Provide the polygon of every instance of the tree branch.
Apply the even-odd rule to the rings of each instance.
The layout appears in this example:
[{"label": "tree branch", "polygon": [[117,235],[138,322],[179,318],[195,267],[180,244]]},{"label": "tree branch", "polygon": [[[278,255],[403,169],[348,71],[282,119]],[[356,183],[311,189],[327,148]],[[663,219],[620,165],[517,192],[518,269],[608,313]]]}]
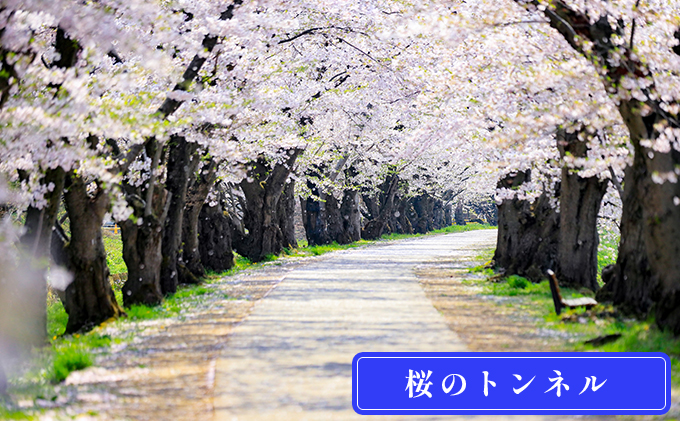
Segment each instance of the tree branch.
[{"label": "tree branch", "polygon": [[303,31],[289,38],[281,40],[278,43],[279,45],[291,42],[303,36],[308,35],[320,30],[334,28],[332,27],[314,27],[316,28],[311,28]]},{"label": "tree branch", "polygon": [[[197,77],[199,72],[204,64],[208,60],[208,55],[204,53],[197,53],[194,57],[182,76],[182,81],[175,85],[172,92],[187,92],[191,84]],[[164,119],[173,114],[185,101],[173,99],[168,96],[160,107],[157,112]],[[206,53],[211,53],[218,41],[218,37],[213,35],[207,34],[203,40],[202,45]],[[232,4],[221,14],[219,20],[228,20],[232,19],[235,8],[243,3],[243,0],[234,0]]]}]

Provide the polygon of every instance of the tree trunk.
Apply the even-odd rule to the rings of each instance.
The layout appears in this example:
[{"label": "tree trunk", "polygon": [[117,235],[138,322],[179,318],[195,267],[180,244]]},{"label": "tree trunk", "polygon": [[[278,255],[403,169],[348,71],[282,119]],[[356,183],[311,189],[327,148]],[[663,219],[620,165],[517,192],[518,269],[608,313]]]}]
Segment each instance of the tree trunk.
[{"label": "tree trunk", "polygon": [[359,210],[360,197],[357,191],[348,189],[344,191],[342,203],[340,209],[340,213],[343,227],[341,235],[337,239],[338,244],[348,244],[361,240],[361,214]]},{"label": "tree trunk", "polygon": [[[617,261],[610,279],[598,294],[598,300],[610,300],[624,312],[646,318],[656,305],[656,321],[662,327],[669,327],[676,335],[680,333],[680,323],[678,311],[680,304],[677,281],[680,270],[680,263],[676,261],[680,250],[680,235],[678,206],[673,203],[672,197],[680,197],[677,183],[656,184],[652,179],[652,174],[673,171],[680,162],[677,150],[665,155],[640,146],[640,140],[646,138],[646,123],[640,115],[632,109],[632,103],[623,103],[620,108],[631,134],[631,140],[635,149],[633,165],[626,169],[624,179],[623,212],[621,222],[621,236]],[[647,117],[653,123],[656,118],[655,114]],[[654,158],[649,158],[650,152]]]},{"label": "tree trunk", "polygon": [[[182,258],[179,267],[184,266],[185,270],[180,270],[180,283],[194,283],[201,277],[205,275],[205,270],[199,250],[199,244],[205,240],[202,235],[199,240],[199,221],[201,212],[209,193],[217,178],[217,165],[212,158],[207,165],[199,171],[201,172],[189,188],[183,217],[184,219],[182,226]],[[228,254],[226,251],[221,254],[231,256],[226,258],[228,262],[223,264],[219,267],[229,266],[224,270],[228,270],[233,265],[233,254],[231,250],[231,237],[228,233]],[[223,227],[223,231],[230,231]]]},{"label": "tree trunk", "polygon": [[[307,240],[310,246],[328,244],[338,240],[343,234],[343,223],[340,209],[340,205],[332,193],[321,192],[316,185],[308,181],[307,185],[312,194],[306,199],[301,201],[302,218]],[[317,173],[312,173],[312,175],[317,175]]]},{"label": "tree trunk", "polygon": [[199,146],[195,143],[189,143],[183,136],[172,136],[169,141],[168,152],[167,175],[165,185],[168,192],[172,193],[168,215],[165,222],[162,244],[162,256],[160,276],[161,291],[165,296],[176,292],[179,283],[180,273],[185,268],[179,268],[178,259],[181,253],[182,235],[182,227],[184,219],[184,210],[186,205],[187,191],[191,176],[195,172],[199,161],[195,152]]},{"label": "tree trunk", "polygon": [[277,217],[278,223],[282,236],[282,246],[291,249],[298,247],[295,235],[295,223],[294,219],[295,205],[295,182],[291,180],[291,181],[287,183],[279,200],[277,208]]},{"label": "tree trunk", "polygon": [[444,212],[443,221],[445,227],[449,227],[449,226],[453,225],[453,218],[452,214],[453,214],[452,208],[450,204],[446,204],[443,211]]},{"label": "tree trunk", "polygon": [[311,196],[305,199],[300,198],[303,225],[305,229],[306,238],[309,246],[329,244],[331,241],[328,235],[326,223],[327,223],[326,213],[325,209],[326,203],[317,198]]},{"label": "tree trunk", "polygon": [[[20,240],[22,247],[31,258],[32,267],[24,280],[25,287],[23,290],[28,301],[25,304],[25,320],[30,320],[31,344],[38,346],[44,344],[47,334],[46,326],[47,322],[46,306],[47,296],[47,288],[46,271],[51,249],[52,229],[55,224],[58,210],[64,188],[65,172],[60,166],[55,169],[48,169],[40,181],[41,185],[53,188],[45,193],[44,198],[47,202],[41,210],[30,205],[26,212],[24,227],[25,231]],[[20,177],[27,179],[29,174],[20,173]]]},{"label": "tree trunk", "polygon": [[[499,224],[496,250],[493,259],[497,267],[503,269],[506,275],[518,275],[523,276],[535,282],[545,278],[545,270],[554,269],[557,259],[557,254],[559,230],[559,215],[550,205],[548,195],[544,193],[532,203],[525,200],[514,199],[506,200],[498,206]],[[530,172],[526,171],[508,176],[499,183],[499,187],[512,188],[530,180]]]},{"label": "tree trunk", "polygon": [[73,274],[73,282],[66,288],[64,306],[69,316],[66,328],[66,333],[88,330],[111,318],[116,318],[125,314],[117,302],[109,280],[109,272],[101,230],[103,219],[110,203],[107,193],[99,188],[94,197],[89,197],[85,180],[71,173],[65,196],[65,202],[71,224],[71,236],[67,248],[70,269]]},{"label": "tree trunk", "polygon": [[240,183],[241,188],[246,198],[246,205],[244,211],[244,225],[248,232],[245,236],[234,238],[234,245],[238,253],[255,262],[262,261],[269,255],[279,254],[283,248],[283,235],[276,219],[278,202],[284,189],[286,181],[301,150],[296,149],[288,152],[288,157],[285,162],[277,163],[271,168],[263,156],[252,163],[247,178]]},{"label": "tree trunk", "polygon": [[[557,272],[560,283],[578,287],[584,287],[596,292],[599,288],[597,281],[597,255],[599,240],[597,229],[597,220],[602,199],[607,190],[608,180],[601,181],[597,176],[585,178],[580,177],[577,173],[563,165],[561,174],[560,201],[560,225]],[[578,132],[569,134],[562,130],[557,133],[557,143],[562,159],[568,154],[574,157],[587,157],[588,146],[586,141],[579,140]]]},{"label": "tree trunk", "polygon": [[434,199],[433,202],[433,227],[432,225],[433,230],[437,230],[444,227],[444,211],[443,202],[438,199]]},{"label": "tree trunk", "polygon": [[[160,270],[162,259],[161,249],[163,233],[163,222],[166,216],[157,208],[162,205],[166,205],[166,192],[162,187],[157,185],[154,189],[154,203],[156,203],[156,212],[149,215],[144,215],[136,208],[135,218],[126,220],[120,224],[123,243],[123,257],[128,269],[128,277],[122,289],[125,307],[137,304],[152,306],[161,304],[163,297],[160,281]],[[158,218],[156,214],[162,215]]]},{"label": "tree trunk", "polygon": [[123,243],[123,257],[128,269],[128,277],[122,289],[124,303],[126,307],[137,304],[152,306],[160,304],[163,298],[160,282],[160,267],[162,259],[161,248],[163,223],[153,215],[138,217],[139,223],[132,220],[126,220],[120,224]]},{"label": "tree trunk", "polygon": [[208,204],[204,204],[200,212],[198,227],[200,240],[198,244],[198,249],[202,265],[205,269],[217,272],[223,272],[232,268],[234,264],[234,256],[232,248],[232,233],[231,221],[224,213],[221,203],[218,203],[215,207]]},{"label": "tree trunk", "polygon": [[397,208],[397,212],[398,216],[396,217],[397,223],[397,232],[401,234],[413,234],[414,232],[413,227],[408,216],[410,211],[411,212],[415,213],[413,206],[410,199],[406,198],[402,198],[399,202],[399,206]]},{"label": "tree trunk", "polygon": [[[124,305],[129,306],[136,304],[141,304],[151,306],[161,304],[163,297],[160,282],[160,274],[162,258],[161,249],[164,223],[169,209],[171,194],[167,192],[161,184],[156,182],[156,173],[152,172],[147,180],[142,186],[136,187],[125,182],[124,186],[129,204],[134,210],[133,216],[120,224],[123,244],[123,255],[128,271],[128,277],[122,289]],[[145,156],[152,159],[151,169],[156,172],[162,160],[163,150],[162,145],[155,141],[150,141],[145,146]]]},{"label": "tree trunk", "polygon": [[394,206],[394,199],[398,189],[398,184],[399,178],[395,175],[389,175],[383,184],[383,199],[377,217],[367,222],[362,232],[362,238],[369,240],[374,240],[380,238],[383,234],[384,230]]},{"label": "tree trunk", "polygon": [[459,225],[465,225],[464,210],[464,208],[462,202],[456,206],[454,214],[454,219],[456,224]]},{"label": "tree trunk", "polygon": [[417,220],[413,230],[419,234],[424,234],[431,230],[433,225],[432,222],[433,217],[432,213],[433,207],[432,198],[426,194],[422,194],[414,198],[413,203],[414,209],[417,215]]}]

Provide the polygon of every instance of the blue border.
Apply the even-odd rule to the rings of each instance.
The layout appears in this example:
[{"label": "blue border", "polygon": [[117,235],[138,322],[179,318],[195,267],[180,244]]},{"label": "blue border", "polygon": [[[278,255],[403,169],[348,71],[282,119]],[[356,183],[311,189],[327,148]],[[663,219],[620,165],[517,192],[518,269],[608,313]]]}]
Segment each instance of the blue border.
[{"label": "blue border", "polygon": [[[506,415],[660,415],[665,414],[670,410],[671,402],[671,367],[670,358],[665,353],[655,352],[363,352],[355,355],[352,361],[352,405],[355,412],[361,415]],[[472,409],[362,409],[358,406],[358,364],[360,360],[365,358],[412,358],[417,359],[426,358],[447,359],[470,358],[478,359],[483,358],[500,358],[504,359],[521,358],[544,358],[597,359],[662,358],[665,363],[665,404],[663,408],[657,409],[553,409],[490,409],[486,408]]]}]

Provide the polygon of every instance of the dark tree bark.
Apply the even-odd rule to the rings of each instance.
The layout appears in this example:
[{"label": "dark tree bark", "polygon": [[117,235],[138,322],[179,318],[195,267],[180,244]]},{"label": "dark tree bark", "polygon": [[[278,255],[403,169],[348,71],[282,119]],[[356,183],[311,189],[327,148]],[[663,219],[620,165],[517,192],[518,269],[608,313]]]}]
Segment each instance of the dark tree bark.
[{"label": "dark tree bark", "polygon": [[[578,287],[584,287],[596,292],[599,288],[597,281],[597,255],[599,240],[597,229],[597,219],[602,199],[607,190],[608,180],[601,181],[597,176],[583,178],[564,165],[561,174],[560,201],[560,227],[557,272],[560,283]],[[578,138],[578,132],[569,134],[561,129],[557,134],[557,143],[562,159],[567,154],[576,157],[586,157],[588,149],[587,142]]]},{"label": "dark tree bark", "polygon": [[419,234],[424,234],[432,230],[433,226],[433,215],[434,201],[428,194],[421,194],[413,199],[413,205],[417,215],[416,223],[414,226],[414,231]]},{"label": "dark tree bark", "polygon": [[[125,305],[140,304],[155,305],[162,301],[160,285],[160,273],[162,233],[167,210],[165,192],[159,189],[153,175],[147,189],[138,189],[129,185],[124,185],[128,199],[128,203],[135,208],[135,218],[140,224],[130,221],[121,224],[124,256],[128,269],[128,280],[123,288]],[[202,45],[205,50],[195,55],[183,74],[181,82],[176,84],[172,91],[186,91],[197,78],[201,69],[209,57],[219,39],[218,35],[208,34],[203,37]],[[183,101],[169,95],[158,109],[157,115],[164,119],[170,116],[182,105]],[[218,20],[229,20],[233,18],[235,9],[242,4],[243,0],[234,0],[220,15]],[[153,151],[160,147],[156,138],[147,138],[144,146],[148,156],[154,155]],[[157,168],[158,160],[154,159],[153,169]],[[145,190],[144,199],[138,194]],[[148,208],[141,212],[139,206]],[[136,283],[132,283],[130,279],[135,279]],[[160,200],[161,206],[156,206]]]},{"label": "dark tree bark", "polygon": [[168,215],[165,222],[162,244],[162,257],[160,277],[161,291],[165,296],[176,292],[180,277],[180,272],[186,269],[178,264],[178,259],[181,253],[182,235],[182,227],[184,219],[184,211],[186,204],[188,186],[192,175],[196,170],[199,161],[196,152],[199,146],[195,143],[189,143],[183,136],[172,136],[169,141],[168,152],[167,175],[165,185],[168,192],[172,193]]},{"label": "dark tree bark", "polygon": [[301,201],[303,222],[309,245],[329,244],[333,242],[340,244],[348,244],[361,239],[361,214],[359,210],[359,204],[360,198],[358,192],[349,189],[344,192],[341,204],[332,194],[322,194],[323,201],[316,200],[309,198]]},{"label": "dark tree bark", "polygon": [[359,210],[360,196],[357,191],[348,189],[344,191],[340,212],[342,223],[342,231],[340,235],[336,240],[339,244],[347,244],[361,240],[361,214]]},{"label": "dark tree bark", "polygon": [[[199,236],[199,223],[201,212],[209,193],[217,178],[217,163],[211,159],[208,164],[204,166],[189,188],[183,217],[184,221],[182,225],[182,260],[180,267],[180,283],[194,283],[201,277],[205,275],[205,270],[199,250],[199,242],[207,241],[203,236]],[[223,227],[222,230],[226,230],[228,234],[228,251],[222,252],[220,256],[225,256],[226,262],[220,266],[221,270],[227,270],[233,266],[233,254],[231,248],[231,237],[228,229]],[[211,224],[205,223],[206,228]],[[210,243],[215,243],[212,238]],[[210,247],[209,243],[204,245]],[[221,247],[218,251],[225,248]],[[215,266],[210,267],[214,270]],[[183,271],[181,267],[185,266]],[[205,235],[213,235],[209,233]]]},{"label": "dark tree bark", "polygon": [[74,277],[72,283],[66,288],[64,306],[69,316],[66,328],[66,334],[89,329],[111,318],[116,318],[125,314],[118,304],[109,281],[109,272],[101,230],[103,219],[110,205],[108,194],[100,187],[92,198],[88,193],[85,181],[71,172],[65,195],[65,202],[71,224],[71,237],[66,249],[69,260],[68,266]]},{"label": "dark tree bark", "polygon": [[248,232],[245,236],[237,232],[233,239],[234,246],[238,253],[256,262],[264,260],[268,255],[279,254],[283,248],[283,235],[276,219],[278,202],[284,189],[286,181],[301,150],[295,149],[288,152],[288,157],[284,162],[276,163],[272,168],[263,156],[253,162],[248,172],[248,178],[239,183],[246,198],[246,203],[243,222]]},{"label": "dark tree bark", "polygon": [[380,238],[383,234],[391,213],[393,212],[394,205],[394,201],[398,188],[398,182],[399,180],[397,175],[391,174],[386,179],[381,188],[383,200],[381,202],[378,214],[375,218],[368,221],[364,227],[362,234],[362,238],[369,240],[374,240]]},{"label": "dark tree bark", "polygon": [[365,221],[369,221],[378,218],[380,211],[380,194],[368,195],[370,194],[362,193],[362,200],[365,206],[365,209],[361,209],[363,217]]},{"label": "dark tree bark", "polygon": [[281,242],[283,247],[291,249],[298,247],[296,238],[295,237],[295,224],[294,217],[296,200],[295,202],[295,182],[290,180],[286,185],[278,203],[277,210],[277,220],[282,236]]},{"label": "dark tree bark", "polygon": [[[546,269],[554,269],[557,259],[557,252],[559,236],[559,215],[550,205],[550,198],[545,193],[532,203],[525,200],[513,199],[503,201],[498,208],[499,221],[497,245],[493,260],[496,266],[504,271],[506,275],[520,275],[537,282],[544,278]],[[508,176],[499,183],[499,187],[511,188],[517,187],[526,181],[530,181],[530,172],[526,171]]]},{"label": "dark tree bark", "polygon": [[435,230],[441,229],[445,226],[444,219],[445,219],[443,202],[438,199],[434,199],[433,204],[433,208],[432,229]]},{"label": "dark tree bark", "polygon": [[[41,179],[40,184],[44,186],[53,185],[52,190],[47,192],[44,197],[47,203],[43,208],[39,209],[30,205],[26,211],[24,229],[25,231],[20,240],[23,248],[36,258],[48,257],[50,254],[50,250],[52,230],[55,223],[64,187],[66,173],[60,166],[55,169],[49,169]],[[22,173],[20,178],[28,179],[28,174]]]},{"label": "dark tree bark", "polygon": [[[122,289],[125,307],[137,304],[142,304],[150,306],[161,304],[163,297],[160,282],[160,271],[162,259],[161,248],[164,224],[169,208],[169,195],[161,184],[155,183],[155,177],[152,173],[142,186],[136,187],[125,182],[124,186],[129,204],[134,210],[133,217],[120,223],[123,246],[123,255],[128,271],[128,278]],[[153,157],[151,168],[155,169],[158,167],[162,151],[160,145],[156,142],[148,142],[145,146],[146,156]]]},{"label": "dark tree bark", "polygon": [[[680,206],[675,205],[674,198],[680,197],[680,183],[653,181],[656,175],[673,173],[680,165],[680,153],[672,147],[670,152],[655,151],[643,145],[643,140],[650,140],[652,144],[660,135],[658,126],[680,129],[678,113],[666,112],[671,107],[662,107],[656,85],[650,76],[652,72],[647,63],[642,63],[634,52],[633,42],[621,44],[614,42],[614,38],[626,36],[625,21],[612,19],[606,13],[595,20],[585,11],[579,11],[559,2],[552,2],[543,12],[551,24],[574,49],[590,60],[598,70],[605,88],[611,93],[619,93],[623,89],[622,78],[644,79],[644,100],[639,100],[626,93],[619,98],[619,111],[629,131],[635,154],[632,166],[626,170],[624,181],[623,213],[621,224],[621,239],[617,261],[612,277],[600,297],[611,297],[621,309],[644,317],[653,309],[659,326],[680,335],[680,261],[677,257],[680,252]],[[521,4],[533,7],[538,5],[538,0]]]},{"label": "dark tree bark", "polygon": [[444,206],[443,213],[444,211],[443,220],[444,227],[448,227],[452,225],[453,225],[453,212],[452,208],[450,204],[447,204]]},{"label": "dark tree bark", "polygon": [[326,201],[325,208],[326,226],[329,243],[336,242],[343,236],[344,227],[340,207],[341,209],[341,203],[337,200],[333,194],[329,193],[324,195]]},{"label": "dark tree bark", "polygon": [[[20,240],[22,247],[27,254],[32,257],[29,273],[24,282],[26,287],[25,296],[30,300],[25,307],[26,311],[25,318],[33,323],[30,329],[33,345],[42,345],[46,339],[47,333],[46,329],[47,317],[46,311],[47,291],[46,269],[51,253],[51,245],[52,229],[55,224],[58,210],[64,188],[65,172],[60,166],[55,169],[48,169],[40,180],[40,184],[44,186],[53,186],[52,190],[45,193],[46,205],[41,209],[31,206],[26,210],[24,227],[25,231]],[[21,172],[20,177],[28,180],[28,174]]]},{"label": "dark tree bark", "polygon": [[301,214],[306,237],[307,241],[310,246],[330,243],[326,228],[325,203],[312,197],[305,198],[307,199],[300,198]]},{"label": "dark tree bark", "polygon": [[200,240],[198,244],[198,248],[202,265],[205,269],[217,272],[223,272],[233,267],[234,263],[234,256],[232,248],[232,230],[231,221],[224,213],[222,204],[218,203],[215,207],[207,204],[203,205],[200,212],[198,228]]},{"label": "dark tree bark", "polygon": [[455,223],[458,225],[465,225],[464,210],[463,204],[459,203],[456,207],[455,209],[454,216]]},{"label": "dark tree bark", "polygon": [[307,186],[311,191],[311,196],[305,199],[300,199],[303,225],[304,226],[307,240],[310,246],[317,245],[329,244],[333,241],[329,233],[329,216],[327,210],[327,206],[337,206],[332,197],[330,205],[327,199],[329,195],[322,193],[314,183],[307,181]]},{"label": "dark tree bark", "polygon": [[[344,226],[341,211],[341,204],[332,193],[321,191],[317,185],[310,181],[307,181],[307,186],[310,190],[311,194],[308,198],[300,200],[301,205],[302,219],[305,230],[307,240],[309,245],[318,245],[329,244],[335,241],[339,241],[346,236],[344,232]],[[320,168],[315,169],[308,174],[316,178],[324,170]],[[339,167],[329,178],[334,181],[338,173]]]},{"label": "dark tree bark", "polygon": [[[646,209],[644,202],[648,194],[646,187],[656,190],[654,186],[647,186],[650,176],[644,156],[645,152],[638,141],[634,143],[635,153],[633,165],[625,170],[624,180],[623,211],[620,227],[621,233],[617,261],[606,284],[597,294],[597,299],[601,301],[611,301],[624,312],[642,317],[647,317],[655,304],[660,299],[659,295],[663,289],[658,275],[656,275],[649,254],[649,243],[654,246],[654,240],[649,238],[651,229],[647,225],[657,223]],[[680,234],[668,226],[672,233]],[[674,249],[672,239],[670,245]],[[679,330],[674,330],[677,335]],[[667,254],[662,250],[662,254]]]},{"label": "dark tree bark", "polygon": [[412,203],[411,199],[406,198],[402,198],[399,200],[399,204],[397,208],[397,212],[398,216],[396,218],[397,228],[397,232],[401,234],[413,234],[414,232],[413,227],[409,218],[409,213],[415,213]]},{"label": "dark tree bark", "polygon": [[[123,257],[128,269],[128,277],[122,289],[124,303],[126,307],[137,304],[152,306],[160,304],[163,298],[160,282],[160,267],[162,259],[161,247],[164,215],[158,217],[154,214],[145,215],[136,208],[135,218],[124,221],[120,224],[123,243]],[[156,186],[155,190],[156,202],[164,205],[166,193],[161,187]],[[163,212],[157,209],[158,213]]]}]

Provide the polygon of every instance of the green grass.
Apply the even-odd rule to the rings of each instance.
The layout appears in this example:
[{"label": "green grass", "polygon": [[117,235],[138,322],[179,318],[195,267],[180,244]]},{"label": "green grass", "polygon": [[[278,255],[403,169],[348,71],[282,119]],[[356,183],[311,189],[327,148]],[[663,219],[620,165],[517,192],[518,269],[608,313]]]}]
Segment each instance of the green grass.
[{"label": "green grass", "polygon": [[68,316],[60,300],[54,296],[49,296],[47,303],[47,331],[49,337],[54,337],[62,335],[65,331],[66,325],[68,320]]},{"label": "green grass", "polygon": [[157,306],[135,305],[129,307],[125,309],[129,320],[133,321],[175,317],[190,309],[195,301],[199,301],[201,297],[211,292],[210,288],[204,285],[180,285],[176,293],[167,296],[161,304]]},{"label": "green grass", "polygon": [[301,247],[291,250],[284,250],[284,255],[300,257],[309,256],[319,256],[333,251],[344,250],[361,246],[369,243],[370,245],[371,241],[361,240],[360,241],[348,244],[341,245],[336,242],[330,244]]},{"label": "green grass", "polygon": [[58,337],[52,337],[52,346],[50,350],[52,363],[50,369],[47,374],[47,378],[52,382],[57,383],[63,381],[71,372],[89,367],[93,364],[93,358],[92,354],[94,350],[106,348],[110,347],[112,340],[108,335],[102,335],[97,332],[90,332],[86,334],[77,334]]},{"label": "green grass", "polygon": [[465,232],[477,230],[488,229],[493,229],[497,228],[497,227],[486,224],[473,223],[469,223],[465,225],[453,225],[445,227],[441,229],[432,231],[431,234],[446,233],[452,233]]},{"label": "green grass", "polygon": [[66,379],[71,372],[89,367],[93,363],[91,354],[83,347],[80,347],[75,344],[71,343],[66,346],[57,349],[54,358],[48,378],[54,383],[58,383]]},{"label": "green grass", "polygon": [[122,242],[120,234],[113,234],[107,230],[103,230],[103,240],[107,255],[107,263],[111,274],[124,273],[128,271],[122,255]]},{"label": "green grass", "polygon": [[0,397],[0,419],[5,420],[33,420],[37,419],[35,416],[24,413],[24,411],[7,409],[2,405],[2,401]]},{"label": "green grass", "polygon": [[601,281],[601,271],[605,266],[616,263],[617,253],[618,252],[619,236],[608,232],[600,232],[600,242],[598,248],[597,261],[598,259],[598,281]]}]

